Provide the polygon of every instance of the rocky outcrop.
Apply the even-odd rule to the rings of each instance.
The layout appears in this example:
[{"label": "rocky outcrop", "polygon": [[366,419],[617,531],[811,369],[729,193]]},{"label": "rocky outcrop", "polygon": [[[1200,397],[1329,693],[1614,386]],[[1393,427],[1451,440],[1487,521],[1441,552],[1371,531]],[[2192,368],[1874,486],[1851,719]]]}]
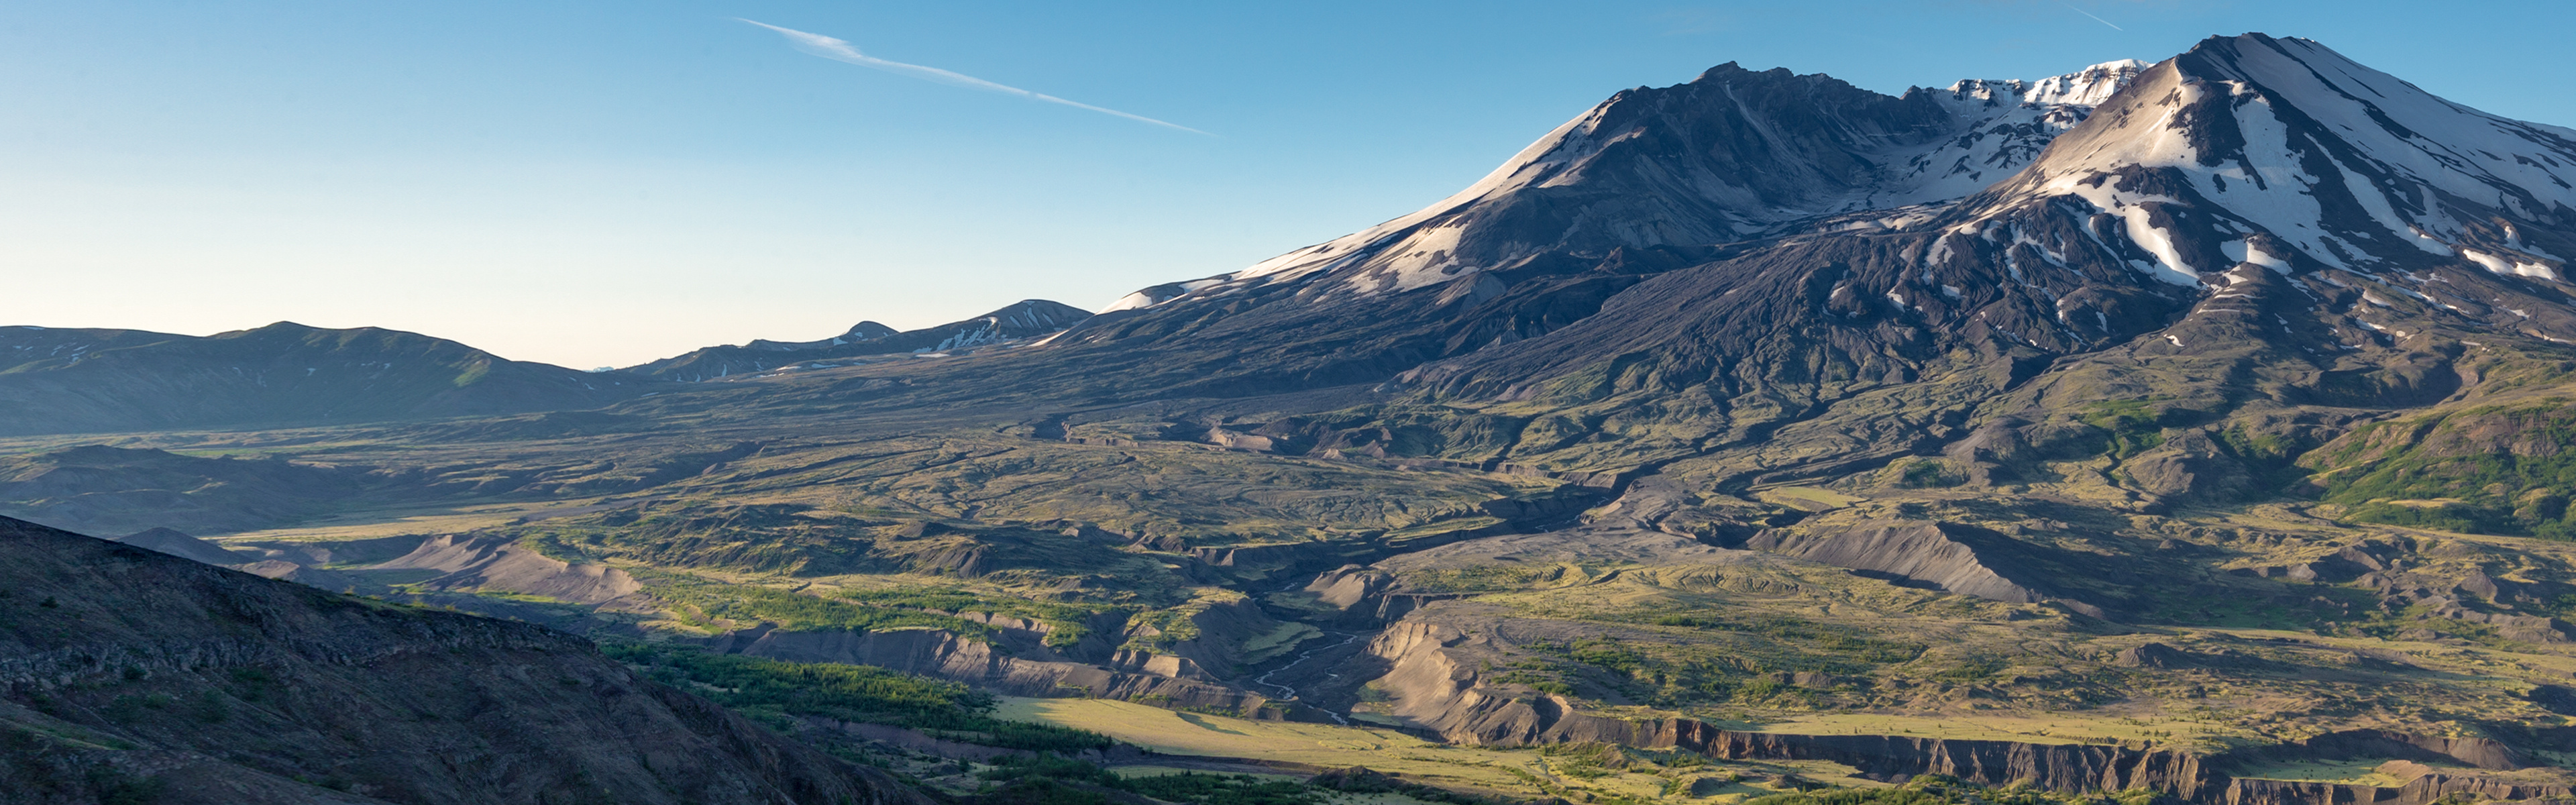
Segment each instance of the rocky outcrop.
[{"label": "rocky outcrop", "polygon": [[2126,667],[2154,669],[2169,669],[2187,667],[2199,664],[2196,656],[2161,643],[2152,642],[2123,650],[2113,659],[2116,664]]},{"label": "rocky outcrop", "polygon": [[14,520],[0,519],[0,772],[0,802],[97,801],[157,789],[163,803],[510,803],[573,802],[927,805],[927,799],[883,775],[788,741],[702,699],[644,680],[578,638],[533,625],[386,604],[255,576]]}]

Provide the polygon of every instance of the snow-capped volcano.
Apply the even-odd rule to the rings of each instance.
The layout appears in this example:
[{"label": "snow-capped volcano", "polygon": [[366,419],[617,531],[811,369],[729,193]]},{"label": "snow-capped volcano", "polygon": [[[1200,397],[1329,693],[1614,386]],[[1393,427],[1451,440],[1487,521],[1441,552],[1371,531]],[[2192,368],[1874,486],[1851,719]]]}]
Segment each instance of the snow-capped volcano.
[{"label": "snow-capped volcano", "polygon": [[1625,90],[1542,137],[1477,183],[1420,211],[1329,242],[1299,249],[1234,273],[1139,290],[1103,312],[1149,307],[1186,295],[1214,297],[1245,287],[1331,276],[1317,291],[1363,294],[1411,290],[1491,270],[1506,270],[1545,252],[1602,254],[1612,248],[1718,243],[1758,237],[1818,215],[1899,207],[1961,198],[2012,174],[2147,67],[2145,62],[2120,60],[2037,81],[1964,79],[1943,90],[1916,89],[1896,98],[1861,90],[1827,76],[1747,71],[1729,62],[1674,88]]},{"label": "snow-capped volcano", "polygon": [[1934,216],[1876,220],[1890,232],[1941,231],[1917,256],[1914,276],[1865,290],[1904,308],[1973,312],[1972,328],[1994,328],[2004,341],[2075,352],[2158,329],[2143,312],[2206,297],[2211,304],[2242,296],[2241,268],[2270,269],[2299,292],[2321,299],[2361,287],[2362,311],[2330,325],[2337,332],[2424,330],[2380,320],[2402,300],[2450,322],[2562,340],[2572,337],[2563,257],[2576,249],[2576,130],[2509,120],[2449,102],[2310,41],[2251,35],[2210,40],[2139,75],[2131,87],[2095,108],[2090,121],[2065,133],[2020,174]]},{"label": "snow-capped volcano", "polygon": [[[2562,230],[2576,218],[2576,130],[2510,120],[2449,102],[2310,41],[2255,35],[2210,41],[2148,72],[2135,90],[2101,111],[2108,119],[2057,142],[2049,156],[1997,193],[2003,205],[2069,197],[2121,220],[2120,233],[2152,255],[2157,276],[2185,285],[2244,261],[2284,266],[2291,255],[2265,251],[2244,239],[2258,234],[2323,266],[2369,272],[2420,270],[2464,259],[2498,273],[2557,280],[2564,254],[2576,254]],[[2183,205],[2216,217],[2200,232],[2164,213]]]},{"label": "snow-capped volcano", "polygon": [[[2576,131],[2501,118],[2443,100],[2310,41],[2250,35],[2213,38],[2156,65],[2121,60],[2038,81],[1973,81],[1885,96],[1824,76],[1720,66],[1681,86],[1623,91],[1545,136],[1476,184],[1419,212],[1229,274],[1144,289],[1050,341],[1049,350],[1106,347],[1099,360],[1152,366],[1174,394],[1226,395],[1395,380],[1447,399],[1517,398],[1580,386],[1606,394],[1628,382],[1724,398],[1825,399],[1856,379],[1910,377],[1955,354],[2014,355],[2010,377],[2044,357],[2126,350],[2208,350],[2220,341],[2298,360],[2416,350],[2405,339],[2439,329],[2576,342],[2576,298],[2564,282],[2576,237]],[[2398,385],[2429,391],[2437,370]],[[1565,385],[1604,371],[1625,381]]]}]

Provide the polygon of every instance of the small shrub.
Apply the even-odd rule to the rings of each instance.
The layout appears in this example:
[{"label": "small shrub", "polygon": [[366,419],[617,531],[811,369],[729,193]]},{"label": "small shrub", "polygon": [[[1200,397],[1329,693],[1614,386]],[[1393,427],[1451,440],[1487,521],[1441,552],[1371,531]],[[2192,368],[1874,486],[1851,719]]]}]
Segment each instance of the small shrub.
[{"label": "small shrub", "polygon": [[1913,488],[1928,488],[1954,486],[1965,480],[1951,471],[1943,462],[1932,460],[1911,462],[1900,471],[1900,482],[1902,486]]},{"label": "small shrub", "polygon": [[224,722],[232,716],[230,702],[221,694],[214,690],[204,690],[198,695],[194,710],[195,717],[202,722],[211,724]]},{"label": "small shrub", "polygon": [[101,708],[101,712],[113,721],[122,722],[130,721],[140,718],[143,714],[143,697],[131,695],[118,695]]},{"label": "small shrub", "polygon": [[159,778],[140,778],[107,766],[92,768],[88,775],[89,781],[102,805],[146,805],[160,800],[168,784]]}]

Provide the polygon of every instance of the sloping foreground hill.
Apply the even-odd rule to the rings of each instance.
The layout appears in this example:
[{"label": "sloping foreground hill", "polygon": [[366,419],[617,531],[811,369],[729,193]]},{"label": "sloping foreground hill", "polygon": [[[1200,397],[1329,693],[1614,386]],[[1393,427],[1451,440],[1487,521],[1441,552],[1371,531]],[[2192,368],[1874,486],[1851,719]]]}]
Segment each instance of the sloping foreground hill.
[{"label": "sloping foreground hill", "polygon": [[284,322],[203,337],[125,330],[0,327],[0,434],[70,433],[306,423],[358,422],[593,408],[646,393],[650,381],[618,373],[591,373],[545,364],[508,360],[455,341],[382,328],[328,329]]},{"label": "sloping foreground hill", "polygon": [[259,577],[0,517],[0,803],[162,802],[169,803],[869,803],[927,803],[920,795],[882,775],[790,743],[704,700],[643,680],[577,638],[531,625],[394,606]]}]

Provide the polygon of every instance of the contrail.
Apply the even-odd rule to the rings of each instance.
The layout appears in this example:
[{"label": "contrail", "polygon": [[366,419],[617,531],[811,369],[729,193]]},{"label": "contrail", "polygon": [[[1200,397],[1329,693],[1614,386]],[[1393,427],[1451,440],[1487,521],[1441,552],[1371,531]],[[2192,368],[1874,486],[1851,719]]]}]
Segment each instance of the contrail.
[{"label": "contrail", "polygon": [[2061,2],[2060,5],[2094,20],[2117,30],[2125,30],[2109,21],[2078,8]]},{"label": "contrail", "polygon": [[737,17],[741,21],[775,31],[787,37],[798,49],[817,56],[960,87],[996,92],[1093,111],[1201,135],[1214,136],[1210,133],[1160,120],[1082,103],[984,80],[942,69],[886,60],[864,55],[847,41]]}]

